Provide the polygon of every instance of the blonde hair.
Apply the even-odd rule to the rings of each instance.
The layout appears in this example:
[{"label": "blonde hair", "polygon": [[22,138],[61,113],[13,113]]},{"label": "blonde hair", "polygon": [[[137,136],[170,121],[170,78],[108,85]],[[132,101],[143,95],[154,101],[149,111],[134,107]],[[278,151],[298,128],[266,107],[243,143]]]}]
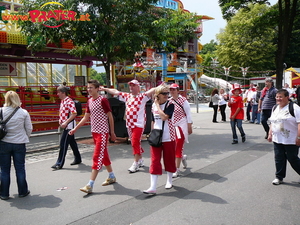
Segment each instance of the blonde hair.
[{"label": "blonde hair", "polygon": [[5,95],[5,102],[4,106],[6,107],[10,107],[8,106],[15,108],[21,106],[21,102],[18,94],[14,91],[8,91]]},{"label": "blonde hair", "polygon": [[159,85],[159,86],[155,88],[155,96],[154,97],[158,96],[160,93],[164,92],[165,89],[168,93],[169,91],[169,86],[168,86],[164,84],[163,85]]}]

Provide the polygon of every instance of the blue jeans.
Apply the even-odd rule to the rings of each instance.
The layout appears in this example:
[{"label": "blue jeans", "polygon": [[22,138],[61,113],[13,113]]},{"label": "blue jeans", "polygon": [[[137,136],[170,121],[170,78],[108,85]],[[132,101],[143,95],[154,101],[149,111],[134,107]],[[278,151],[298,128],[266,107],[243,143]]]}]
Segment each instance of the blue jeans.
[{"label": "blue jeans", "polygon": [[1,141],[0,142],[0,155],[1,177],[1,196],[5,197],[9,197],[10,177],[11,163],[11,159],[13,159],[13,163],[15,168],[17,181],[18,190],[18,194],[21,195],[25,195],[28,191],[28,187],[26,179],[25,164],[25,160],[26,148],[25,144],[18,144],[8,143]]},{"label": "blue jeans", "polygon": [[252,105],[252,118],[251,122],[255,123],[255,120],[257,120],[257,123],[260,123],[260,113],[258,113],[258,105]]},{"label": "blue jeans", "polygon": [[290,164],[293,169],[300,175],[300,159],[298,156],[299,150],[299,146],[293,145],[288,145],[280,144],[273,142],[274,144],[275,163],[276,171],[275,175],[279,180],[283,180],[284,177],[285,179],[286,173],[286,168],[287,162],[288,160]]},{"label": "blue jeans", "polygon": [[236,131],[236,128],[237,126],[240,132],[241,136],[242,137],[246,136],[245,135],[242,125],[242,119],[238,119],[232,120],[232,118],[230,122],[232,130],[233,140],[238,141],[238,139]]}]

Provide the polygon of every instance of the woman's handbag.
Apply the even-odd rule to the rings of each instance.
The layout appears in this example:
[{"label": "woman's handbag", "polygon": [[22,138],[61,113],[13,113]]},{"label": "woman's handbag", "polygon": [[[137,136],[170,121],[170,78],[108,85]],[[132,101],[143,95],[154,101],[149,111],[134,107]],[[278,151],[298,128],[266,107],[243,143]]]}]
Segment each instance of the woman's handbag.
[{"label": "woman's handbag", "polygon": [[3,121],[3,117],[2,108],[0,110],[0,140],[1,140],[5,137],[7,133],[6,124],[13,116],[19,108],[18,106],[5,121]]},{"label": "woman's handbag", "polygon": [[[149,145],[153,146],[154,147],[160,147],[162,144],[162,140],[163,130],[157,129],[152,129],[148,138],[148,141]],[[163,128],[164,126],[164,120],[163,122]]]},{"label": "woman's handbag", "polygon": [[209,103],[209,107],[213,107],[213,102],[211,100]]},{"label": "woman's handbag", "polygon": [[[165,121],[163,121],[162,124],[162,129],[152,129],[147,140],[148,140],[149,145],[153,146],[154,147],[160,147],[162,144],[162,139],[164,127]],[[167,102],[164,109],[165,110],[168,103],[169,102]]]}]

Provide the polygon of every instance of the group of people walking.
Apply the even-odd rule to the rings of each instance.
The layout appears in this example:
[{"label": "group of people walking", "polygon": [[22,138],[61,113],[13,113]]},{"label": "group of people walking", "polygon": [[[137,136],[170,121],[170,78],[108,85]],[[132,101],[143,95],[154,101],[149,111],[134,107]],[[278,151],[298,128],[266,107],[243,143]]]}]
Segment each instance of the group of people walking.
[{"label": "group of people walking", "polygon": [[[244,103],[246,103],[246,118],[245,122],[260,124],[261,123],[265,132],[264,138],[273,143],[274,147],[275,169],[276,167],[275,178],[272,182],[272,184],[277,185],[282,184],[286,174],[286,166],[288,161],[294,170],[300,175],[300,158],[298,157],[300,142],[300,107],[290,99],[292,94],[287,85],[282,89],[278,90],[274,87],[274,83],[272,78],[269,77],[265,79],[265,86],[261,92],[259,86],[251,84],[242,99],[242,91],[239,84],[234,84],[227,100],[227,104],[231,109],[230,118],[230,122],[232,130],[233,140],[232,144],[238,144],[238,138],[236,132],[236,126],[239,130],[241,135],[242,142],[245,142],[246,136],[242,126],[242,123],[244,119]],[[222,114],[221,105],[224,104],[224,94],[220,89],[220,95],[217,89],[213,89],[211,97],[213,102],[213,122],[216,123],[217,111],[219,107]],[[222,121],[226,121],[226,119],[224,120],[222,115]]]},{"label": "group of people walking", "polygon": [[[105,165],[109,177],[103,182],[102,187],[116,182],[116,177],[113,170],[107,146],[109,137],[113,142],[117,139],[114,130],[114,121],[108,100],[99,94],[101,90],[117,96],[126,103],[126,125],[132,146],[133,162],[128,169],[129,173],[134,173],[144,166],[143,154],[144,150],[141,146],[141,140],[146,120],[145,105],[148,100],[153,99],[152,112],[152,128],[163,130],[162,139],[162,145],[158,147],[150,146],[151,159],[150,170],[150,187],[142,192],[152,195],[156,194],[158,176],[163,174],[161,159],[162,158],[167,177],[165,188],[169,189],[173,187],[172,178],[180,176],[180,165],[187,167],[187,157],[184,153],[184,143],[188,141],[188,135],[192,133],[192,122],[189,103],[179,92],[179,87],[176,83],[169,85],[162,84],[143,93],[140,92],[140,84],[136,79],[128,82],[130,93],[121,92],[115,89],[101,87],[97,80],[89,80],[87,87],[90,97],[87,104],[84,116],[76,126],[75,119],[77,114],[74,102],[68,95],[68,89],[64,86],[57,87],[57,95],[61,100],[59,114],[59,124],[62,131],[59,154],[56,162],[52,167],[55,171],[63,168],[68,145],[70,145],[74,155],[74,160],[71,165],[81,164],[82,160],[73,134],[90,119],[92,136],[95,145],[93,156],[92,170],[89,181],[79,190],[89,194],[93,192],[94,184],[100,169]],[[260,120],[258,114],[261,114],[261,122],[266,134],[265,139],[274,143],[275,167],[276,165],[275,179],[271,182],[275,185],[282,184],[286,174],[287,160],[300,176],[300,160],[298,156],[300,143],[300,106],[289,101],[289,92],[285,89],[276,90],[272,78],[266,78],[265,87],[259,95],[256,87],[251,85],[246,96],[247,107],[246,115],[248,120],[253,123]],[[11,159],[13,159],[17,179],[18,193],[21,198],[30,194],[26,180],[25,163],[26,146],[32,131],[32,125],[29,113],[21,107],[21,102],[17,93],[13,91],[8,91],[5,96],[5,104],[0,111],[2,120],[12,117],[7,123],[7,135],[0,142],[0,156],[1,176],[0,199],[5,200],[9,199]],[[214,109],[213,122],[216,122],[216,114],[219,107],[222,117],[222,121],[226,123],[226,104],[231,108],[230,121],[233,139],[232,144],[238,144],[238,137],[236,131],[236,126],[240,133],[242,142],[246,142],[246,135],[241,124],[244,118],[244,103],[240,84],[234,84],[229,95],[223,90],[214,89],[212,93],[213,109]],[[252,120],[248,116],[248,105],[252,106]],[[253,116],[253,110],[257,109],[257,115]]]}]

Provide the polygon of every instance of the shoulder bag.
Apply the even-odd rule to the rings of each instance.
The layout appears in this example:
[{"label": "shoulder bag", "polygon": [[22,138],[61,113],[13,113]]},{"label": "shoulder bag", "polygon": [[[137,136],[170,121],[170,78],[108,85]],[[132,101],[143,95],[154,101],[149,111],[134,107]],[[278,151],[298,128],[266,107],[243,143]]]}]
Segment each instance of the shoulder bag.
[{"label": "shoulder bag", "polygon": [[[162,129],[152,129],[149,135],[148,140],[149,145],[153,146],[154,147],[160,147],[162,144],[162,139],[164,127],[165,121],[163,121],[162,124]],[[164,110],[164,112],[168,103],[168,100],[165,106]]]},{"label": "shoulder bag", "polygon": [[4,122],[3,120],[3,116],[2,107],[0,110],[0,140],[1,140],[6,136],[7,132],[6,128],[6,124],[13,116],[19,108],[18,106],[10,115]]}]

